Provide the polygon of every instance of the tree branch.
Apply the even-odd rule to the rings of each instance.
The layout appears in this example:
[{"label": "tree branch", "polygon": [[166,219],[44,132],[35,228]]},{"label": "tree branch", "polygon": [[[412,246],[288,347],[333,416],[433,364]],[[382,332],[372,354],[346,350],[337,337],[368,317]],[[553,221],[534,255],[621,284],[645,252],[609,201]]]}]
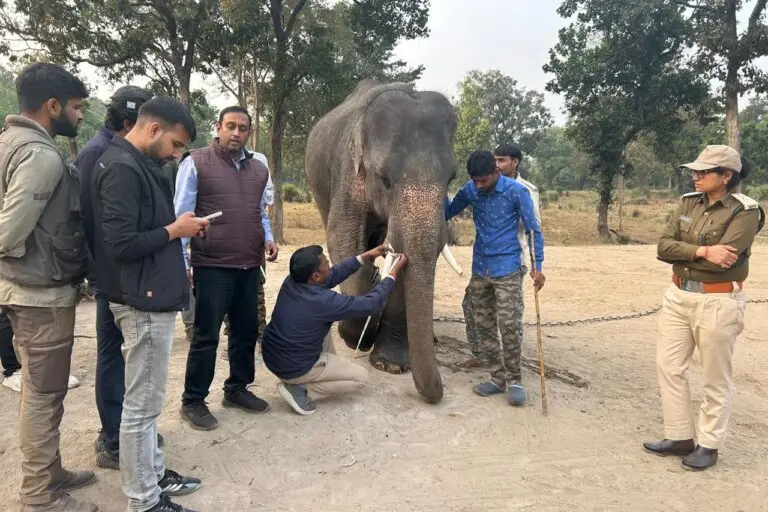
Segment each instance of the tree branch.
[{"label": "tree branch", "polygon": [[296,22],[298,16],[300,12],[306,4],[307,0],[299,0],[292,12],[289,18],[289,20],[285,30],[286,37],[290,37],[290,35]]},{"label": "tree branch", "polygon": [[282,24],[282,0],[270,0],[270,12],[272,19],[275,31],[276,39],[280,42],[284,42],[286,39],[286,34]]},{"label": "tree branch", "polygon": [[687,1],[683,0],[672,0],[674,4],[675,4],[697,10],[702,10],[710,12],[714,12],[714,9],[706,4],[706,0],[701,3],[691,3]]},{"label": "tree branch", "polygon": [[187,47],[184,52],[183,63],[184,71],[187,73],[191,73],[193,64],[196,46],[197,36],[201,24],[207,11],[206,6],[206,0],[200,0],[197,12],[194,19],[194,26],[191,32],[188,36]]},{"label": "tree branch", "polygon": [[229,85],[227,80],[221,75],[216,66],[211,65],[210,67],[219,80],[221,84],[225,89],[239,99],[239,94]]},{"label": "tree branch", "polygon": [[744,63],[750,59],[750,53],[753,49],[755,44],[762,34],[764,26],[759,22],[768,2],[768,0],[757,0],[749,19],[747,30],[740,42],[738,50],[739,63]]}]

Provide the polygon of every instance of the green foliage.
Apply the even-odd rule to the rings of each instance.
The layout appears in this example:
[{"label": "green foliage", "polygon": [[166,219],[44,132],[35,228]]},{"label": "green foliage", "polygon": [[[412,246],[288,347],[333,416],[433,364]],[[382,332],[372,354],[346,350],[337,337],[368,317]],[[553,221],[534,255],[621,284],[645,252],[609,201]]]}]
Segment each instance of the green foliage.
[{"label": "green foliage", "polygon": [[222,14],[227,26],[223,46],[239,48],[225,67],[233,65],[225,74],[237,77],[236,95],[242,104],[255,104],[258,124],[262,113],[269,126],[271,172],[277,195],[274,212],[273,230],[278,241],[283,241],[281,192],[284,168],[298,180],[306,137],[318,118],[338,104],[362,78],[395,79],[409,81],[415,80],[424,68],[406,69],[405,63],[393,59],[394,47],[399,41],[426,36],[429,0],[356,0],[350,3],[314,0],[256,2],[249,0],[231,0],[224,3]]},{"label": "green foliage", "polygon": [[285,202],[294,203],[306,203],[311,202],[311,194],[293,183],[284,183],[282,189],[282,197]]},{"label": "green foliage", "polygon": [[756,164],[747,182],[754,185],[768,184],[768,96],[758,96],[740,113],[741,141],[743,154]]},{"label": "green foliage", "polygon": [[[760,59],[768,54],[768,25],[764,23],[767,2],[763,0],[748,2],[740,0],[719,0],[721,1],[689,2],[689,19],[693,29],[690,33],[695,44],[697,67],[705,76],[719,81],[727,88],[731,82],[739,94],[752,90],[763,92],[768,89],[768,74]],[[737,24],[740,10],[748,6],[751,10],[746,29],[739,34]]]},{"label": "green foliage", "polygon": [[[497,145],[503,143],[516,143],[520,145],[525,158],[535,154],[546,128],[552,125],[551,115],[544,105],[544,98],[542,94],[519,86],[515,79],[496,70],[482,71],[474,70],[469,72],[460,84],[459,96],[455,103],[458,121],[457,129],[454,141],[454,152],[461,170],[472,150],[480,148],[492,149]],[[467,174],[461,173],[465,179]]]},{"label": "green foliage", "polygon": [[620,0],[565,0],[557,11],[561,16],[577,20],[560,30],[558,43],[550,51],[550,59],[543,69],[555,76],[547,85],[547,90],[564,95],[571,120],[567,133],[590,158],[590,172],[596,179],[600,197],[598,229],[603,240],[608,238],[607,213],[612,197],[614,178],[618,173],[626,174],[632,170],[627,157],[627,146],[643,132],[674,133],[683,122],[680,116],[681,111],[692,110],[703,103],[707,94],[707,85],[686,62],[688,26],[682,16],[683,7],[664,0],[642,0],[635,2]]},{"label": "green foliage", "polygon": [[[89,140],[99,132],[103,126],[107,107],[100,99],[94,97],[87,99],[84,118],[79,127],[76,142],[78,148],[82,148],[85,144]],[[15,77],[12,72],[0,66],[0,120],[4,120],[7,115],[18,113],[18,105],[14,81]],[[65,156],[71,157],[70,139],[59,137],[57,142]]]},{"label": "green foliage", "polygon": [[[216,0],[157,0],[150,2],[138,0],[103,0],[90,2],[63,0],[17,0],[13,2],[0,2],[0,34],[21,39],[34,45],[46,60],[76,64],[87,63],[97,67],[110,82],[123,81],[134,76],[149,76],[153,89],[160,89],[188,104],[190,92],[190,80],[193,71],[210,72],[207,62],[227,59],[227,53],[221,50],[222,35],[227,32],[221,27],[220,2]],[[18,56],[9,52],[9,44],[0,45],[0,52],[9,54],[13,62]]]},{"label": "green foliage", "polygon": [[758,201],[768,201],[768,185],[761,185],[757,186],[751,186],[747,187],[746,191],[746,195]]},{"label": "green foliage", "polygon": [[203,147],[209,145],[213,137],[213,132],[218,116],[218,111],[207,102],[204,91],[200,90],[196,90],[191,92],[190,103],[190,108],[192,116],[195,120],[197,131],[197,139],[190,145],[190,149]]},{"label": "green foliage", "polygon": [[571,139],[567,138],[565,128],[559,127],[554,127],[544,130],[535,157],[532,162],[530,178],[537,186],[570,190],[580,190],[594,186],[594,181],[590,176],[589,160],[587,155],[578,149]]},{"label": "green foliage", "polygon": [[479,148],[491,148],[492,135],[490,121],[485,115],[483,107],[483,92],[479,85],[466,78],[462,84],[459,98],[456,104],[457,126],[454,138],[454,154],[459,166],[461,179],[455,180],[456,185],[460,187],[467,180],[466,163],[469,156],[472,151]]}]

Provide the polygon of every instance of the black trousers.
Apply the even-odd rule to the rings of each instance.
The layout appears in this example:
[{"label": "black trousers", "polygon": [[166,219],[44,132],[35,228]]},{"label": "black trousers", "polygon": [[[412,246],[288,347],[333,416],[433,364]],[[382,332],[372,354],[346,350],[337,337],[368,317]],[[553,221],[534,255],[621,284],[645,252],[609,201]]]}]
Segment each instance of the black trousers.
[{"label": "black trousers", "polygon": [[2,312],[0,315],[0,362],[3,368],[3,375],[6,377],[10,376],[15,372],[21,369],[21,365],[14,350],[13,343],[13,331],[10,320],[6,313]]},{"label": "black trousers", "polygon": [[119,435],[123,402],[125,390],[125,365],[121,349],[124,340],[121,332],[116,323],[107,298],[97,291],[95,296],[97,308],[96,317],[97,354],[95,381],[95,395],[97,409],[101,420],[105,449],[111,451],[119,450]]},{"label": "black trousers", "polygon": [[260,278],[260,271],[258,267],[246,270],[209,267],[195,267],[193,271],[195,302],[194,335],[189,350],[182,403],[187,404],[202,401],[207,397],[214,376],[219,334],[225,314],[229,317],[228,354],[230,373],[224,384],[225,395],[245,390],[247,385],[253,382],[255,374],[255,347],[258,334],[258,297]]}]

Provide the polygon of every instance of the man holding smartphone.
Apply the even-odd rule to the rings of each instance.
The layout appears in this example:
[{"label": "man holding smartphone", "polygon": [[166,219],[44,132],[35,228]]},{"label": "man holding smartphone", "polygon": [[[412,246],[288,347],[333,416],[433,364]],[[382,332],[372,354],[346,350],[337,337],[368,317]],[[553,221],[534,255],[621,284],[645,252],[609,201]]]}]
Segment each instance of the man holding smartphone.
[{"label": "man holding smartphone", "polygon": [[123,335],[122,351],[125,362],[125,391],[119,433],[119,464],[123,490],[127,497],[130,511],[155,512],[182,512],[188,510],[170,501],[170,497],[188,494],[197,490],[201,483],[199,479],[183,476],[166,468],[163,453],[158,447],[157,420],[164,405],[171,348],[174,337],[177,313],[188,306],[189,299],[180,238],[202,235],[209,223],[190,212],[175,216],[171,191],[161,169],[164,162],[180,156],[181,150],[196,137],[195,123],[185,106],[173,99],[155,97],[140,106],[135,127],[123,137],[115,135],[106,151],[97,162],[93,179],[94,247],[93,258],[100,291],[106,295],[116,322]]},{"label": "man holding smartphone", "polygon": [[220,216],[212,220],[210,229],[205,238],[191,240],[191,255],[186,267],[191,270],[195,296],[194,332],[189,350],[180,415],[196,430],[212,430],[218,426],[218,421],[205,404],[214,375],[219,334],[225,314],[229,317],[228,358],[230,373],[224,384],[224,395],[222,403],[225,407],[235,407],[250,413],[263,413],[269,410],[269,404],[246,389],[255,377],[255,346],[258,333],[258,298],[261,282],[262,249],[265,249],[267,261],[275,261],[278,251],[272,239],[270,222],[266,212],[265,191],[269,176],[266,166],[245,149],[251,130],[251,117],[243,107],[228,107],[221,112],[216,126],[217,138],[207,147],[192,151],[181,160],[177,179],[175,205],[177,213],[193,210],[199,218],[221,211]]}]

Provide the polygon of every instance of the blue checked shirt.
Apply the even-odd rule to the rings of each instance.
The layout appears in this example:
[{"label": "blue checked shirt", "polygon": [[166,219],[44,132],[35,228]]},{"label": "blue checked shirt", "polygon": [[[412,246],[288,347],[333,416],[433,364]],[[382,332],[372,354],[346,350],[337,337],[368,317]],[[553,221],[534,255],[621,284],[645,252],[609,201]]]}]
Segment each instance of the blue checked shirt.
[{"label": "blue checked shirt", "polygon": [[519,224],[521,219],[526,233],[534,232],[536,269],[541,272],[544,255],[544,242],[529,191],[525,186],[501,174],[494,189],[489,193],[479,191],[473,182],[469,181],[450,202],[446,196],[445,213],[446,221],[457,215],[468,206],[472,206],[473,218],[476,229],[476,237],[473,249],[472,273],[482,277],[501,277],[516,272],[522,265],[521,259],[522,251],[518,237]]}]

